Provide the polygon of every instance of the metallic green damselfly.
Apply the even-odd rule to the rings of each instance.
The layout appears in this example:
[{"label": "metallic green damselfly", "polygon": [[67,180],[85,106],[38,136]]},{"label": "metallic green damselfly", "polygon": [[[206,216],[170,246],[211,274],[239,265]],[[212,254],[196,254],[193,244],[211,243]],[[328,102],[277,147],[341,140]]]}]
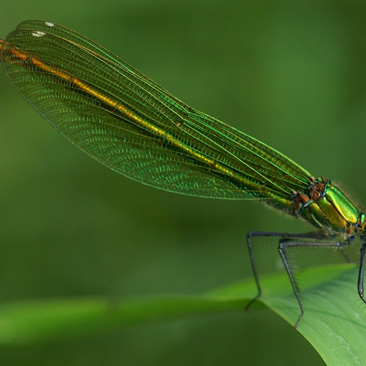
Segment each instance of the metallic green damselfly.
[{"label": "metallic green damselfly", "polygon": [[224,199],[256,199],[297,218],[302,218],[318,230],[314,233],[304,234],[254,232],[248,233],[247,240],[251,263],[258,290],[258,294],[252,302],[260,297],[261,289],[256,269],[252,247],[252,238],[265,236],[278,237],[278,249],[301,310],[295,328],[305,312],[287,257],[288,250],[295,247],[343,248],[349,245],[357,236],[361,239],[361,255],[358,282],[358,293],[365,304],[363,280],[364,274],[366,216],[359,211],[341,191],[326,178],[316,178],[289,158],[265,144],[185,104],[135,69],[105,49],[83,36],[62,26],[42,21],[27,21],[22,23],[0,43],[1,60],[5,71],[18,91],[46,120],[74,144],[92,157],[113,170],[147,185],[173,192],[194,196]]}]

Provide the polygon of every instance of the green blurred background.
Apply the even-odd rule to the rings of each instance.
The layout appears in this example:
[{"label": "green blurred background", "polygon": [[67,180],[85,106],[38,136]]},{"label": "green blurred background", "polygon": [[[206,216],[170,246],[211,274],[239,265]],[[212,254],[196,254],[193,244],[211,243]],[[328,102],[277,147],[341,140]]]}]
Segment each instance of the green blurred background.
[{"label": "green blurred background", "polygon": [[[232,125],[280,150],[317,176],[325,176],[340,184],[356,203],[366,202],[364,186],[366,180],[363,143],[366,137],[365,40],[366,3],[362,1],[235,1],[107,0],[15,1],[1,2],[0,34],[4,37],[25,19],[41,19],[62,24],[87,36],[111,50],[187,103]],[[32,299],[94,295],[112,297],[173,293],[194,294],[251,276],[245,244],[245,234],[251,230],[306,231],[306,224],[285,218],[255,202],[207,200],[171,194],[140,185],[110,171],[79,151],[47,125],[35,111],[22,100],[2,72],[0,78],[1,131],[0,136],[0,219],[1,225],[0,300],[3,304]],[[274,365],[323,365],[322,360],[307,342],[285,322],[269,311],[231,313],[161,324],[133,327],[110,334],[36,346],[0,348],[0,365]],[[279,263],[274,250],[267,262]]]}]

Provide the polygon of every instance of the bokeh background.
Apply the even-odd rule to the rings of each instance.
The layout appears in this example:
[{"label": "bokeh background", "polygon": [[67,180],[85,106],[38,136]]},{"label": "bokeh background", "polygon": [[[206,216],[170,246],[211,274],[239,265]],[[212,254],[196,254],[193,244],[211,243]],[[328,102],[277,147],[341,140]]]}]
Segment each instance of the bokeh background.
[{"label": "bokeh background", "polygon": [[[277,148],[317,176],[325,176],[340,184],[357,203],[366,202],[364,186],[366,179],[364,143],[366,137],[365,38],[366,3],[362,0],[258,1],[86,0],[40,1],[13,0],[1,3],[0,34],[4,37],[21,21],[34,18],[59,23],[76,30],[105,46],[190,105],[216,117]],[[16,92],[2,71],[0,75],[1,124],[0,129],[0,232],[1,244],[0,267],[0,302],[4,304],[32,299],[94,295],[114,297],[175,293],[195,294],[248,277],[250,272],[244,237],[249,230],[306,231],[306,224],[284,217],[256,202],[205,200],[166,193],[138,184],[110,171],[79,151],[54,131]],[[222,314],[161,324],[140,326],[78,340],[24,347],[0,348],[0,365],[265,365],[323,365],[322,360],[307,342],[284,321],[267,310]],[[268,263],[278,263],[277,256],[269,256]]]}]

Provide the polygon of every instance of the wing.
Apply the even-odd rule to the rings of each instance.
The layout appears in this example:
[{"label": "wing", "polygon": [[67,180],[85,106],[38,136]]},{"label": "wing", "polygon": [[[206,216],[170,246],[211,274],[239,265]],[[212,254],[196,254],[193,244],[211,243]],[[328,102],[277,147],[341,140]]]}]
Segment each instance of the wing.
[{"label": "wing", "polygon": [[259,141],[211,117],[188,106],[116,56],[85,37],[64,27],[43,21],[28,21],[20,24],[15,31],[9,34],[5,42],[0,43],[2,62],[6,72],[15,86],[30,104],[52,125],[73,143],[88,154],[108,167],[132,179],[164,190],[196,196],[229,199],[284,199],[289,201],[293,191],[305,190],[312,175],[279,152]]}]

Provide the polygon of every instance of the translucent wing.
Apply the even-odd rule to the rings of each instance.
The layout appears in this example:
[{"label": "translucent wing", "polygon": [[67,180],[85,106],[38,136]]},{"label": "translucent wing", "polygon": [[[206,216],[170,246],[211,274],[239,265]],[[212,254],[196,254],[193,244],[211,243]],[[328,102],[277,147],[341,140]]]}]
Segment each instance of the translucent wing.
[{"label": "translucent wing", "polygon": [[266,145],[183,103],[141,73],[100,46],[75,32],[61,26],[41,21],[27,21],[19,25],[0,46],[3,65],[14,85],[31,105],[50,123],[79,148],[110,168],[140,182],[166,190],[196,196],[231,199],[280,199],[290,202],[292,191],[305,189],[308,185],[310,174],[285,156]]}]

